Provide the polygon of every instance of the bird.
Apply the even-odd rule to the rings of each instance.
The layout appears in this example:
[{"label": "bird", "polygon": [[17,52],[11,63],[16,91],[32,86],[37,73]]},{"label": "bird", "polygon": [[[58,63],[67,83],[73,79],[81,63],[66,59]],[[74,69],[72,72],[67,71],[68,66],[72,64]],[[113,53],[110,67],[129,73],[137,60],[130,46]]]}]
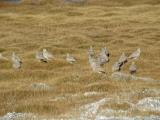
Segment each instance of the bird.
[{"label": "bird", "polygon": [[129,68],[130,75],[131,74],[132,74],[136,73],[137,69],[137,65],[136,67],[135,62],[132,62]]},{"label": "bird", "polygon": [[17,61],[15,61],[12,66],[14,67],[12,68],[19,69],[21,68],[21,63]]},{"label": "bird", "polygon": [[51,53],[46,50],[48,49],[43,49],[43,51],[42,52],[44,57],[47,61],[53,59],[54,58],[52,54]]},{"label": "bird", "polygon": [[75,63],[76,61],[76,59],[68,53],[67,53],[66,57],[66,61],[71,64]]},{"label": "bird", "polygon": [[12,55],[12,61],[15,61],[13,62],[18,61],[20,63],[22,63],[21,59],[17,56],[15,52],[13,52]]},{"label": "bird", "polygon": [[104,48],[100,49],[105,52],[105,53],[109,58],[110,55],[109,51],[105,46]]},{"label": "bird", "polygon": [[17,69],[21,68],[22,61],[21,60],[15,53],[14,51],[12,54],[12,59],[11,57],[12,62],[13,66],[12,64],[13,68]]},{"label": "bird", "polygon": [[134,59],[135,60],[139,58],[141,53],[141,49],[139,48],[131,54],[128,58],[130,59]]},{"label": "bird", "polygon": [[127,57],[124,52],[123,52],[118,61],[118,62],[120,65],[121,66],[125,63],[127,62]]},{"label": "bird", "polygon": [[106,48],[102,48],[100,53],[97,59],[98,59],[99,64],[102,66],[108,62],[109,62],[109,53],[107,49]]},{"label": "bird", "polygon": [[102,65],[101,67],[98,61],[95,56],[94,56],[91,54],[87,55],[89,56],[89,62],[91,67],[93,71],[93,72],[100,73],[105,73],[104,68],[103,70]]},{"label": "bird", "polygon": [[115,62],[112,66],[112,72],[120,71],[121,69],[121,64],[119,62]]},{"label": "bird", "polygon": [[104,69],[103,69],[97,61],[96,59],[92,59],[91,62],[90,67],[91,65],[92,70],[97,73],[105,73]]},{"label": "bird", "polygon": [[1,52],[0,55],[0,60],[8,60],[8,58],[4,57]]},{"label": "bird", "polygon": [[43,52],[36,52],[36,56],[35,56],[37,60],[42,61],[40,62],[45,62],[46,64],[47,60],[43,55]]}]

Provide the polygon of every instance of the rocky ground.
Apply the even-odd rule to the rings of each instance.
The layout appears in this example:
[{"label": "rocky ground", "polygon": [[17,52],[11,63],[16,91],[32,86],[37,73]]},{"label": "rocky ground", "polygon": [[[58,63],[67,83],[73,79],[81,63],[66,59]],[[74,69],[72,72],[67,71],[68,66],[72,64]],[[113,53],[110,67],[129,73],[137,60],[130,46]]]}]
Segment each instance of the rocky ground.
[{"label": "rocky ground", "polygon": [[[124,97],[122,100],[122,96],[114,96],[114,95],[109,97],[108,98],[107,93],[103,92],[93,92],[95,91],[76,94],[66,94],[62,96],[56,96],[56,97],[49,100],[50,102],[53,101],[65,101],[69,100],[80,99],[85,96],[86,97],[101,96],[100,99],[94,101],[75,108],[71,110],[71,111],[54,118],[54,117],[48,117],[32,114],[34,113],[15,113],[17,112],[8,113],[0,118],[0,120],[143,120],[159,120],[160,118],[160,114],[159,116],[160,110],[160,89],[144,89],[142,92],[134,91],[131,93],[127,93],[126,92],[127,96],[126,98],[123,93],[123,97]],[[114,80],[138,80],[136,76],[131,75],[118,72],[117,73],[113,73],[112,78],[115,77],[117,78]],[[40,90],[48,90],[52,89],[51,87],[43,83],[35,83],[31,85],[32,90],[33,89]],[[132,99],[133,96],[139,94],[143,96],[153,96],[151,97],[145,97],[134,103]],[[144,82],[156,82],[156,81],[150,78],[144,78],[140,77],[142,81],[143,80],[148,80]],[[132,113],[138,113],[136,112],[140,112],[144,114],[138,115]],[[145,113],[148,113],[149,111],[150,115],[145,116]],[[110,108],[113,104],[117,106],[114,108],[115,107]],[[115,108],[118,106],[119,106],[119,108]]]}]

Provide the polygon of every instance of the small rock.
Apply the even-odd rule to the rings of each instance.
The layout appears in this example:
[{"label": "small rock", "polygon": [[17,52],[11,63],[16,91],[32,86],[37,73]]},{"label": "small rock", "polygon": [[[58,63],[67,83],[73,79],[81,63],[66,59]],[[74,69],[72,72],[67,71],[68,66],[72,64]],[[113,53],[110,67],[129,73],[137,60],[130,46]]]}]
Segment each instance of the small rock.
[{"label": "small rock", "polygon": [[96,117],[97,114],[100,107],[101,106],[105,104],[108,100],[109,99],[104,98],[100,100],[86,105],[81,107],[80,110],[81,111],[82,111],[80,115],[80,120],[89,120],[95,117]]},{"label": "small rock", "polygon": [[150,111],[159,111],[160,113],[160,97],[147,97],[149,98],[145,98],[139,101],[136,106],[137,106],[137,108],[141,109],[139,110]]},{"label": "small rock", "polygon": [[11,112],[13,113],[8,113],[2,117],[0,117],[0,120],[36,120],[36,116],[30,113],[21,113]]},{"label": "small rock", "polygon": [[32,89],[39,90],[51,90],[52,88],[48,85],[44,83],[33,83],[31,86]]},{"label": "small rock", "polygon": [[108,117],[104,116],[98,116],[97,115],[96,120],[159,120],[160,118],[159,116],[148,116],[144,117],[140,116],[132,117],[123,116],[119,117],[112,116]]},{"label": "small rock", "polygon": [[142,118],[145,120],[160,120],[160,116],[156,116],[152,115],[150,116],[146,116]]}]

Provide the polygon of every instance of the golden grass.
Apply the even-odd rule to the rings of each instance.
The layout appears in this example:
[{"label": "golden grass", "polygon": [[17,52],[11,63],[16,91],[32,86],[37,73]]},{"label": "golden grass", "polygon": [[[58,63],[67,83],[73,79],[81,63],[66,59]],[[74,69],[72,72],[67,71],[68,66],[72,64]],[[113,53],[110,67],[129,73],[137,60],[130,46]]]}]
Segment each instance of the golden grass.
[{"label": "golden grass", "polygon": [[[132,1],[128,0],[114,0],[110,1],[102,0],[89,0],[86,5],[66,5],[55,0],[42,1],[43,4],[32,4],[28,1],[24,1],[21,5],[14,6],[0,5],[1,12],[0,13],[0,52],[1,52],[10,58],[12,51],[14,51],[22,58],[23,62],[22,69],[18,70],[13,70],[10,62],[4,61],[0,61],[0,109],[0,115],[13,111],[20,112],[30,112],[42,114],[47,114],[57,115],[65,113],[77,106],[90,102],[102,97],[103,96],[87,97],[83,97],[80,99],[71,99],[53,102],[48,101],[50,98],[54,98],[59,95],[82,93],[90,91],[105,92],[107,97],[125,93],[129,95],[132,91],[140,91],[145,88],[159,88],[159,84],[155,83],[150,84],[140,81],[113,81],[108,77],[111,73],[111,66],[118,58],[122,52],[126,52],[128,55],[139,47],[141,48],[142,52],[140,59],[136,62],[138,66],[138,70],[137,75],[140,76],[150,77],[156,79],[160,79],[160,39],[160,15],[160,6],[158,0],[136,0]],[[90,45],[93,45],[97,53],[98,53],[101,47],[106,46],[109,50],[111,54],[110,63],[106,65],[106,69],[107,75],[101,75],[92,73],[87,61],[87,50]],[[35,60],[35,52],[43,48],[46,48],[55,55],[55,60],[48,63],[40,63]],[[36,82],[43,82],[48,84],[54,88],[52,91],[34,91],[29,88],[30,85]],[[67,52],[73,54],[78,60],[77,64],[73,65],[67,64],[64,58]],[[140,99],[147,96],[135,95],[133,99],[134,104]],[[115,105],[110,105],[111,108],[120,108],[127,109],[127,105]],[[123,69],[124,72],[128,72],[129,61]],[[138,114],[140,113],[134,111],[133,114]]]}]

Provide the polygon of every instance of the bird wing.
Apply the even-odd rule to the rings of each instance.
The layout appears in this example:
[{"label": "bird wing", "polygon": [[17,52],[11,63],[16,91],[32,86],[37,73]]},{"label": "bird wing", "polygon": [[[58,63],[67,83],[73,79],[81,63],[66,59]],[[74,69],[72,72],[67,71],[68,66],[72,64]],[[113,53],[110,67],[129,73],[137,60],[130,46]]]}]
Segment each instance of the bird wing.
[{"label": "bird wing", "polygon": [[21,57],[15,56],[15,58],[18,62],[22,62],[20,58]]},{"label": "bird wing", "polygon": [[126,58],[125,54],[122,54],[119,59],[118,61],[119,63],[123,63],[127,61],[127,56]]},{"label": "bird wing", "polygon": [[136,59],[140,56],[140,52],[137,50],[135,51],[127,58],[132,59]]},{"label": "bird wing", "polygon": [[37,59],[43,62],[47,62],[46,58],[44,57],[42,52],[37,52],[36,55],[36,59]]},{"label": "bird wing", "polygon": [[17,69],[21,67],[21,63],[18,61],[14,61],[13,64],[13,68],[16,68]]}]

